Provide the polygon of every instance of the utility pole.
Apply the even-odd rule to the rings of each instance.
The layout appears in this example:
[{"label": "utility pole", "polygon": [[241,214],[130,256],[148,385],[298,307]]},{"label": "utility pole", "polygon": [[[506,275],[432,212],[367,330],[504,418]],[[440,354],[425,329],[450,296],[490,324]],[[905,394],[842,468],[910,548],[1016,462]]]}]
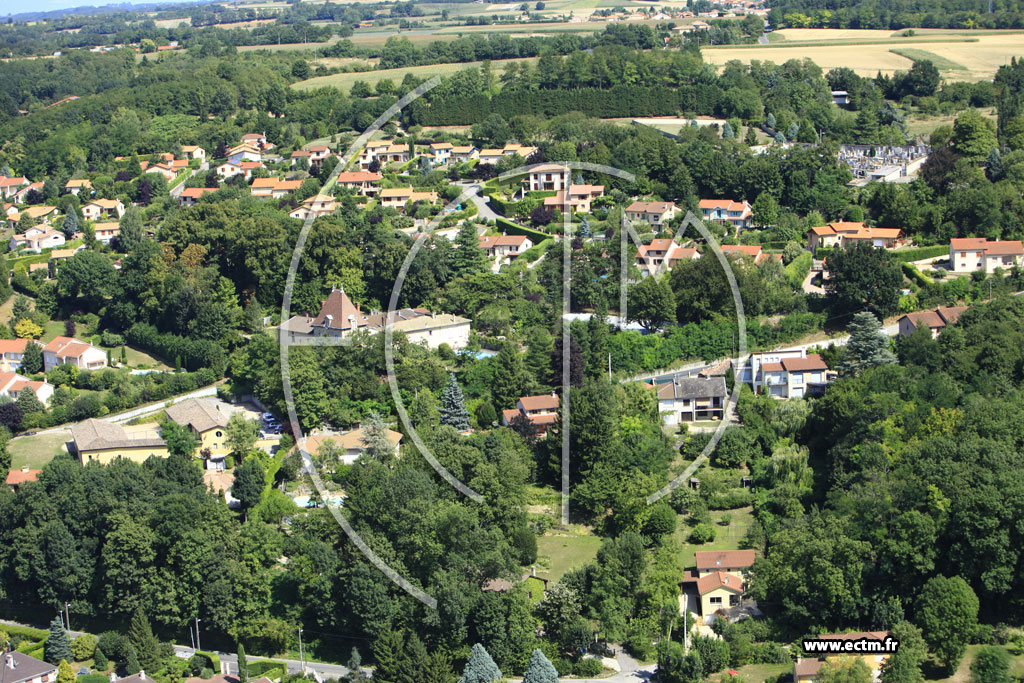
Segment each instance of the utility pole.
[{"label": "utility pole", "polygon": [[612,381],[611,357],[611,354],[609,351],[608,356],[608,373],[609,381]]},{"label": "utility pole", "polygon": [[304,660],[304,653],[303,648],[302,637],[303,629],[298,629],[300,652],[300,668],[303,673],[305,669]]},{"label": "utility pole", "polygon": [[69,632],[71,630],[70,623],[69,607],[69,603],[65,601],[65,614],[66,628]]},{"label": "utility pole", "polygon": [[199,623],[201,620],[196,616],[195,621],[196,650],[200,650],[201,648],[199,628]]}]

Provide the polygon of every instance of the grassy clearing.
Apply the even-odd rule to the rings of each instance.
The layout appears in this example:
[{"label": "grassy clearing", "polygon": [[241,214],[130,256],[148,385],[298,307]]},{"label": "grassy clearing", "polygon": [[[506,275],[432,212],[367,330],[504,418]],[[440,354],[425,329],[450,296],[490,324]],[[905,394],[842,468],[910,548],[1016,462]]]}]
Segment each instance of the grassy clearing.
[{"label": "grassy clearing", "polygon": [[[929,677],[929,669],[926,664],[924,671],[926,681],[937,683],[968,683],[971,679],[970,666],[981,645],[969,645],[965,654],[956,671],[952,676],[944,678],[940,677]],[[1015,656],[1012,651],[1006,648],[1011,654],[1010,675],[1015,680],[1024,675],[1024,655]]]},{"label": "grassy clearing", "polygon": [[70,432],[66,430],[37,434],[30,436],[22,436],[14,438],[9,442],[8,447],[12,460],[12,469],[19,469],[26,465],[33,469],[39,469],[59,454],[64,452],[64,445],[70,438]]},{"label": "grassy clearing", "polygon": [[[581,566],[594,559],[602,543],[599,537],[588,534],[573,535],[570,531],[551,531],[538,539],[538,575],[553,581],[559,580],[568,570]],[[546,564],[547,568],[540,568]]]},{"label": "grassy clearing", "polygon": [[264,50],[273,52],[276,51],[292,51],[303,50],[310,51],[322,49],[339,41],[339,36],[332,36],[329,40],[322,42],[294,43],[289,43],[265,45],[239,46],[237,49],[243,52]]},{"label": "grassy clearing", "polygon": [[967,70],[966,67],[934,53],[925,50],[913,48],[895,48],[890,51],[915,61],[930,60],[935,67],[941,70]]},{"label": "grassy clearing", "polygon": [[[952,125],[957,114],[949,114],[951,115],[931,116],[911,115],[906,118],[906,122],[909,133],[914,136],[919,135],[928,135],[938,127],[945,125]],[[978,110],[982,116],[995,122],[996,118],[996,113],[994,108],[983,108]]]},{"label": "grassy clearing", "polygon": [[[306,90],[327,87],[334,87],[348,92],[357,80],[361,80],[371,85],[385,79],[390,79],[397,85],[401,83],[407,73],[426,79],[436,75],[447,76],[466,69],[477,68],[484,62],[477,62],[441,64],[419,66],[354,73],[343,73],[326,76],[316,77],[295,83],[291,87],[301,90]],[[535,58],[524,59],[496,60],[491,62],[493,70],[499,71],[509,62],[536,62]]]},{"label": "grassy clearing", "polygon": [[[683,567],[692,567],[695,563],[695,551],[737,550],[740,544],[752,522],[752,507],[747,507],[726,511],[711,511],[711,515],[715,531],[715,540],[709,543],[698,545],[690,544],[687,540],[692,529],[681,520],[674,535],[675,539],[682,547],[680,558]],[[722,524],[723,520],[727,515],[731,521],[727,526]]]},{"label": "grassy clearing", "polygon": [[43,334],[40,340],[45,343],[53,340],[55,337],[64,335],[65,327],[63,321],[51,320],[45,324]]}]

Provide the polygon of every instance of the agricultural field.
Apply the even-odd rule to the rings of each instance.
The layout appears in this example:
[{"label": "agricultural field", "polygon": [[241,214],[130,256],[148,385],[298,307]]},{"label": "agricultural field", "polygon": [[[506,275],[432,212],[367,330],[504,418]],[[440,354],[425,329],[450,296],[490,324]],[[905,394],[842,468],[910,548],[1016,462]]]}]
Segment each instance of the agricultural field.
[{"label": "agricultural field", "polygon": [[[292,87],[301,90],[306,90],[327,87],[335,87],[348,92],[356,81],[361,80],[373,85],[384,79],[391,79],[396,85],[401,83],[407,72],[422,78],[428,78],[434,75],[449,75],[465,69],[479,67],[483,62],[470,62],[468,63],[438,64],[372,71],[366,72],[342,73],[326,76],[315,77],[293,84]],[[535,62],[535,58],[501,60],[491,61],[492,67],[495,71],[500,72],[504,64],[511,62]]]},{"label": "agricultural field", "polygon": [[322,42],[294,43],[285,43],[278,45],[271,44],[265,45],[240,46],[236,49],[241,52],[265,50],[272,51],[318,50],[338,42],[339,36],[332,36],[329,40]]},{"label": "agricultural field", "polygon": [[[782,63],[791,59],[809,58],[825,70],[849,65],[860,75],[873,76],[878,72],[889,73],[910,68],[915,58],[939,58],[938,68],[946,69],[945,77],[960,80],[990,80],[999,66],[1009,62],[1011,56],[1024,55],[1024,33],[985,33],[968,37],[961,33],[940,37],[921,36],[907,37],[878,37],[879,32],[892,36],[888,31],[868,31],[834,30],[832,40],[825,37],[830,29],[787,29],[778,33],[785,35],[786,40],[768,45],[707,47],[702,49],[704,60],[720,66],[731,60],[746,62],[758,60]],[[856,45],[857,59],[851,64],[850,49]],[[831,43],[817,46],[816,42]]]}]

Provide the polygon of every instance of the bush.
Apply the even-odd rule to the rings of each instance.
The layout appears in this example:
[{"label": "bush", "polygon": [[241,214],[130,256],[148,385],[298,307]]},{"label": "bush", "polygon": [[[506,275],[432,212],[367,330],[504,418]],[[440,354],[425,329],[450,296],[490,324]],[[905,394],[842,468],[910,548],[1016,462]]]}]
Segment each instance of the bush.
[{"label": "bush", "polygon": [[581,678],[593,678],[599,676],[603,671],[603,667],[599,658],[588,657],[580,660],[573,665],[572,670],[574,675]]},{"label": "bush", "polygon": [[713,526],[708,523],[701,523],[694,527],[688,539],[690,543],[700,545],[714,541],[715,537],[715,531]]},{"label": "bush", "polygon": [[170,362],[176,362],[180,359],[182,367],[188,370],[198,370],[202,368],[211,368],[217,373],[222,373],[224,365],[224,350],[212,340],[195,340],[168,333],[159,333],[156,327],[145,323],[135,323],[125,335],[128,342],[155,354]]},{"label": "bush", "polygon": [[88,660],[92,658],[95,652],[97,644],[97,640],[92,634],[82,634],[74,639],[71,646],[72,654],[75,660],[80,662]]},{"label": "bush", "polygon": [[116,347],[124,345],[124,339],[122,335],[108,331],[104,331],[101,335],[101,345],[107,347]]},{"label": "bush", "polygon": [[707,505],[710,510],[733,510],[751,505],[753,501],[753,496],[748,489],[735,489],[722,493],[716,493],[708,497],[707,501]]}]

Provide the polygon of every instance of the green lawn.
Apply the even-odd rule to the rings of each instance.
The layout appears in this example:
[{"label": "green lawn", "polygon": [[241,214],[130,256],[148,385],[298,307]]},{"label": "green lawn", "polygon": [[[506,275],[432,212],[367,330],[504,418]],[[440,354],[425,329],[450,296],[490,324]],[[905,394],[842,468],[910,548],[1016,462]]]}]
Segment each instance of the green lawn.
[{"label": "green lawn", "polygon": [[64,335],[65,327],[64,321],[52,320],[44,325],[43,335],[40,340],[45,343],[54,339],[55,337]]},{"label": "green lawn", "polygon": [[538,566],[538,575],[553,581],[559,580],[568,570],[581,566],[594,559],[602,543],[602,538],[589,534],[574,534],[568,531],[552,531],[538,539],[538,560],[544,559],[550,568],[545,570]]},{"label": "green lawn", "polygon": [[[763,683],[766,681],[774,681],[780,674],[793,672],[793,664],[752,664],[741,667],[737,670],[742,678],[750,683]],[[728,675],[722,675],[728,680]]]},{"label": "green lawn", "polygon": [[[172,369],[160,359],[138,349],[129,346],[125,346],[127,364],[133,367],[165,369]],[[115,361],[120,360],[120,347],[112,348],[112,357]]]},{"label": "green lawn", "polygon": [[[684,569],[695,566],[695,551],[733,550],[740,548],[740,544],[752,522],[752,508],[747,507],[726,511],[714,511],[710,513],[714,523],[715,535],[714,541],[701,545],[689,544],[687,540],[692,529],[681,518],[675,534],[675,539],[682,547],[680,557]],[[720,523],[726,515],[731,516],[731,523],[726,527]]]},{"label": "green lawn", "polygon": [[12,460],[12,469],[19,469],[27,464],[31,469],[38,469],[48,462],[55,456],[63,452],[62,446],[70,439],[70,432],[66,431],[16,437],[9,442],[8,447]]}]

